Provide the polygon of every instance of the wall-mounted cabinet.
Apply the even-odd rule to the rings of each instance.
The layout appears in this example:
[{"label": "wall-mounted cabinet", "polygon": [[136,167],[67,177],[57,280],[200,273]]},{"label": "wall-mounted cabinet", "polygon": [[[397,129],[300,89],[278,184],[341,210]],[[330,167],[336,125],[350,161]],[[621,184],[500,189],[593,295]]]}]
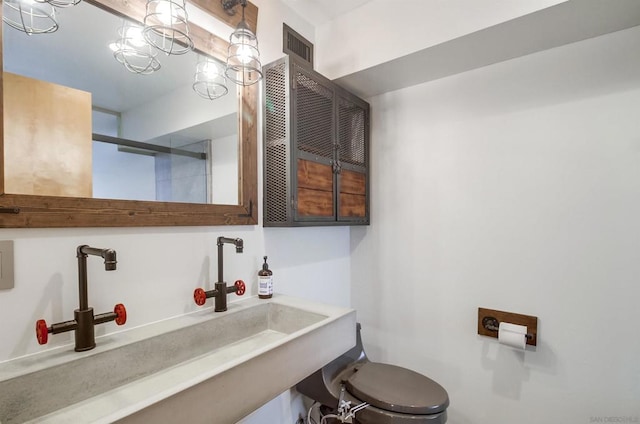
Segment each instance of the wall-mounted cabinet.
[{"label": "wall-mounted cabinet", "polygon": [[354,225],[369,225],[369,107],[368,103],[331,82],[294,57],[287,56],[264,67],[264,226]]}]

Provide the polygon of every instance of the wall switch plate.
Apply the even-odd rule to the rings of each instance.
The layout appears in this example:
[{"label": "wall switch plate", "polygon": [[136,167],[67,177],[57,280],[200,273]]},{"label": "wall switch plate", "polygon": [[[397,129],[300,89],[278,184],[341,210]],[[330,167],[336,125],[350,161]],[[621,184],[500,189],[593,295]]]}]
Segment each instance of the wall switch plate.
[{"label": "wall switch plate", "polygon": [[14,288],[14,263],[13,240],[7,241],[0,241],[0,290]]}]

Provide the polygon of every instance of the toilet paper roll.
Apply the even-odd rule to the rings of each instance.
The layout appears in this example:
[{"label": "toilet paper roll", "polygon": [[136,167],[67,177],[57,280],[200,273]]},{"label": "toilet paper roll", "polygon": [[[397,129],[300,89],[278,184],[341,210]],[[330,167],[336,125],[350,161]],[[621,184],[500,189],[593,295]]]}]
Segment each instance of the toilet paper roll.
[{"label": "toilet paper roll", "polygon": [[498,337],[499,343],[505,345],[523,350],[525,349],[526,341],[527,327],[525,326],[502,322],[500,322],[499,327],[498,333]]}]

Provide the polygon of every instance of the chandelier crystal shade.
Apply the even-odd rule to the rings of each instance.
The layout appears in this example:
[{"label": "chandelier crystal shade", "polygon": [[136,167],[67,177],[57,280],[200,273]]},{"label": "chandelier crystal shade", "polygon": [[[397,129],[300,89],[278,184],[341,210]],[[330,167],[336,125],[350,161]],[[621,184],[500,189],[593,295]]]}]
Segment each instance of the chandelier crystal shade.
[{"label": "chandelier crystal shade", "polygon": [[194,46],[193,41],[189,35],[188,20],[184,0],[147,0],[146,13],[144,20],[144,36],[148,43],[168,55],[177,55],[184,54],[192,50]]},{"label": "chandelier crystal shade", "polygon": [[50,3],[37,2],[30,0],[3,0],[3,22],[15,29],[24,32],[29,35],[51,33],[57,31],[59,27],[55,15],[55,9]]}]

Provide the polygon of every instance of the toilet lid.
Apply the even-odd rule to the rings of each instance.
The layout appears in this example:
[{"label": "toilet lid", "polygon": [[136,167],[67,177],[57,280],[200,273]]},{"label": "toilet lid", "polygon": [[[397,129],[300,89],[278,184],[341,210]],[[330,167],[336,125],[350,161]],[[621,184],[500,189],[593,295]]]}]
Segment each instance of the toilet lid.
[{"label": "toilet lid", "polygon": [[346,382],[346,389],[357,398],[378,408],[395,412],[419,415],[432,414],[444,411],[449,403],[448,395],[444,388],[434,381],[423,375],[401,367],[387,364],[368,362],[359,368]]}]

